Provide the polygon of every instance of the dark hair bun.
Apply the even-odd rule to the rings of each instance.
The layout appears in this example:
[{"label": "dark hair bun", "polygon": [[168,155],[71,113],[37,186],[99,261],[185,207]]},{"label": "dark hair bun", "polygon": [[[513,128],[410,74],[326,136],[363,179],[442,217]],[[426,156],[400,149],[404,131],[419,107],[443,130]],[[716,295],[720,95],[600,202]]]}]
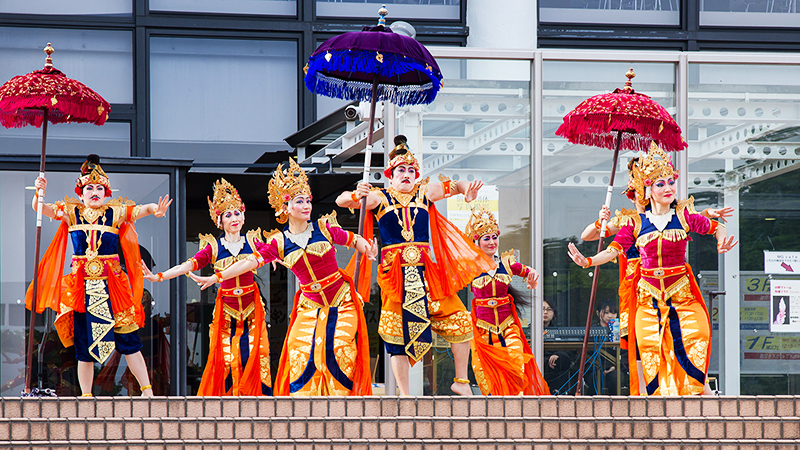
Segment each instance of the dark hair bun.
[{"label": "dark hair bun", "polygon": [[402,145],[400,144],[404,144],[407,142],[407,138],[403,135],[398,135],[394,138],[394,142],[395,146]]},{"label": "dark hair bun", "polygon": [[96,154],[91,154],[87,156],[87,160],[85,160],[89,163],[95,164],[99,164],[100,162],[100,157]]}]

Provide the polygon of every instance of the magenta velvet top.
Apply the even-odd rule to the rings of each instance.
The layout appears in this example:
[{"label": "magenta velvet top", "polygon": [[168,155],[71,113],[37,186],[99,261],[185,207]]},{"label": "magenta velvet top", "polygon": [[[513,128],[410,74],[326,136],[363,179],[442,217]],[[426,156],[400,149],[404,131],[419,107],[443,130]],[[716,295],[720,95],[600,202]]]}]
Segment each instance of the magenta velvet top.
[{"label": "magenta velvet top", "polygon": [[[264,260],[263,264],[276,260],[282,261],[298,278],[301,285],[311,285],[337,273],[339,269],[333,244],[351,246],[355,235],[351,232],[343,230],[331,216],[325,216],[317,221],[309,223],[310,235],[304,248],[289,238],[288,225],[282,232],[274,231],[267,239],[267,243],[256,243],[256,250]],[[303,296],[321,305],[332,304],[344,281],[341,277],[317,292],[303,292]]]},{"label": "magenta velvet top", "polygon": [[[611,245],[624,252],[634,245],[638,248],[641,256],[641,268],[646,269],[669,268],[680,266],[684,266],[687,243],[691,239],[687,233],[712,234],[716,232],[717,223],[694,211],[691,205],[691,201],[681,201],[676,208],[670,210],[673,214],[664,228],[660,231],[647,215],[641,213],[626,221],[620,229]],[[681,278],[683,274],[677,274],[663,278],[663,286],[671,286]],[[642,278],[655,287],[662,288],[660,279],[646,276],[643,272]]]}]

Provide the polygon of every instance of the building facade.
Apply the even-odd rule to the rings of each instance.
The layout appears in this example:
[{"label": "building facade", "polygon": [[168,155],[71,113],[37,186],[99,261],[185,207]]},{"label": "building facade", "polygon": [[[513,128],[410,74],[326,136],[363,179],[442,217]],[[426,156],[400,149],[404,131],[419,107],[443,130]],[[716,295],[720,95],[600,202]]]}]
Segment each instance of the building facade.
[{"label": "building facade", "polygon": [[[579,327],[585,323],[591,277],[566,258],[566,247],[598,213],[611,165],[611,152],[569,144],[554,134],[564,115],[585,98],[620,87],[630,66],[635,69],[634,87],[668,108],[682,128],[690,149],[677,155],[681,196],[694,195],[696,208],[731,206],[737,209],[727,226],[742,242],[726,256],[717,256],[712,238],[696,237],[687,255],[705,291],[726,293],[707,300],[714,329],[711,371],[725,394],[796,394],[800,334],[770,331],[770,276],[764,272],[763,250],[799,251],[793,232],[798,219],[796,163],[800,158],[797,98],[800,93],[800,19],[793,1],[716,2],[691,0],[540,2],[515,1],[501,9],[486,0],[442,0],[413,5],[399,0],[388,4],[390,21],[408,21],[439,61],[446,83],[433,105],[399,108],[385,104],[379,125],[385,136],[404,133],[423,166],[423,176],[483,180],[487,187],[479,200],[499,215],[503,249],[513,248],[543,276],[532,297],[534,307],[523,314],[538,358],[552,345],[542,341],[542,300],[559,310],[555,325]],[[96,90],[113,105],[109,122],[103,126],[67,124],[48,129],[48,202],[71,192],[77,169],[88,153],[98,153],[117,194],[148,203],[167,193],[176,199],[166,219],[147,218],[137,225],[140,240],[159,272],[186,259],[198,249],[198,233],[216,233],[205,206],[213,181],[222,175],[238,188],[248,208],[246,229],[277,227],[265,197],[270,171],[293,155],[310,168],[316,215],[329,212],[340,190],[351,189],[359,171],[358,148],[366,125],[355,120],[297,150],[283,140],[347,104],[313,96],[302,85],[302,65],[316,46],[330,36],[374,23],[378,3],[310,1],[114,0],[67,6],[51,1],[0,7],[0,80],[41,68],[45,43],[55,46],[54,66]],[[0,394],[18,396],[24,375],[25,289],[33,276],[35,212],[30,209],[40,150],[41,129],[0,129],[0,319]],[[213,296],[180,279],[146,286],[145,302],[151,319],[140,333],[161,394],[194,394],[205,359]],[[258,273],[268,311],[271,348],[281,349],[294,283],[286,271],[263,268]],[[417,374],[417,394],[448,394],[451,367],[446,345],[436,346]],[[45,345],[48,382],[69,392],[76,385],[74,360],[50,332]],[[376,332],[378,301],[366,307],[377,382],[388,381]],[[107,369],[102,394],[126,394],[125,360]],[[600,281],[600,298],[616,298],[616,272],[609,265]],[[450,200],[439,207],[455,222],[463,217],[465,204]],[[623,153],[616,184],[619,193],[627,181],[624,163],[633,156]],[[372,169],[372,183],[382,184],[380,150]],[[354,228],[355,216],[339,209],[340,223]],[[57,228],[45,220],[42,243],[47,244]],[[625,197],[614,195],[612,210],[627,206]],[[555,388],[566,392],[571,384],[565,380]],[[600,379],[586,379],[603,391]]]}]

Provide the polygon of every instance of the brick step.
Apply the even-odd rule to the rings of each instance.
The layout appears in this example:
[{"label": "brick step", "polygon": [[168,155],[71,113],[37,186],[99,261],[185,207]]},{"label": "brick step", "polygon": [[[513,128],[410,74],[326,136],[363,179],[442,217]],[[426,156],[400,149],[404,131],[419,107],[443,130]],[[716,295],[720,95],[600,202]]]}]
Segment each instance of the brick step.
[{"label": "brick step", "polygon": [[215,439],[203,440],[181,439],[156,439],[152,440],[113,440],[101,442],[83,441],[36,441],[0,442],[0,449],[29,450],[208,450],[483,450],[518,450],[522,449],[541,450],[729,450],[737,449],[782,450],[796,450],[798,445],[796,440],[754,439],[735,440],[729,439],[685,439],[681,440],[625,439],[590,440],[586,439],[507,439],[499,440],[491,439],[469,440],[435,439],[363,439],[349,440],[339,439],[299,440],[277,439]]},{"label": "brick step", "polygon": [[24,418],[0,419],[0,441],[27,441],[40,439],[101,441],[105,440],[172,439],[450,439],[724,439],[800,439],[800,417],[591,417],[581,418],[527,417],[400,417],[242,417],[86,418]]},{"label": "brick step", "polygon": [[31,417],[184,417],[188,416],[203,417],[375,417],[379,416],[498,417],[674,417],[682,416],[704,417],[787,417],[800,415],[800,397],[790,396],[693,397],[669,397],[655,398],[633,397],[596,397],[368,397],[314,397],[310,398],[266,397],[159,397],[150,399],[138,397],[52,398],[32,399],[2,398],[2,417],[9,418]]}]

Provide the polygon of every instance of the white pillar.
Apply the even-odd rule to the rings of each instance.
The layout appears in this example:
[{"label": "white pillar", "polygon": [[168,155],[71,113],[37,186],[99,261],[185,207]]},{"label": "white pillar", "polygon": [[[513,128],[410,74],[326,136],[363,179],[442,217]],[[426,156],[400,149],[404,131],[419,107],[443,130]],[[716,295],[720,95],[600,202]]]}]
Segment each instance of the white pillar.
[{"label": "white pillar", "polygon": [[545,368],[543,356],[543,282],[544,278],[543,261],[543,140],[543,86],[542,82],[543,62],[542,52],[536,51],[531,67],[531,165],[531,201],[532,245],[532,258],[533,266],[540,275],[540,282],[533,291],[531,318],[531,346],[538,365],[543,372]]},{"label": "white pillar", "polygon": [[[724,254],[724,283],[720,283],[724,286],[726,295],[719,300],[720,348],[719,352],[720,360],[720,389],[723,394],[736,396],[740,394],[740,283],[739,252],[742,245],[737,245],[730,251]],[[728,235],[739,236],[739,185],[724,188],[724,206],[736,208],[726,224]],[[725,160],[726,172],[733,170],[733,161],[729,159]]]}]

